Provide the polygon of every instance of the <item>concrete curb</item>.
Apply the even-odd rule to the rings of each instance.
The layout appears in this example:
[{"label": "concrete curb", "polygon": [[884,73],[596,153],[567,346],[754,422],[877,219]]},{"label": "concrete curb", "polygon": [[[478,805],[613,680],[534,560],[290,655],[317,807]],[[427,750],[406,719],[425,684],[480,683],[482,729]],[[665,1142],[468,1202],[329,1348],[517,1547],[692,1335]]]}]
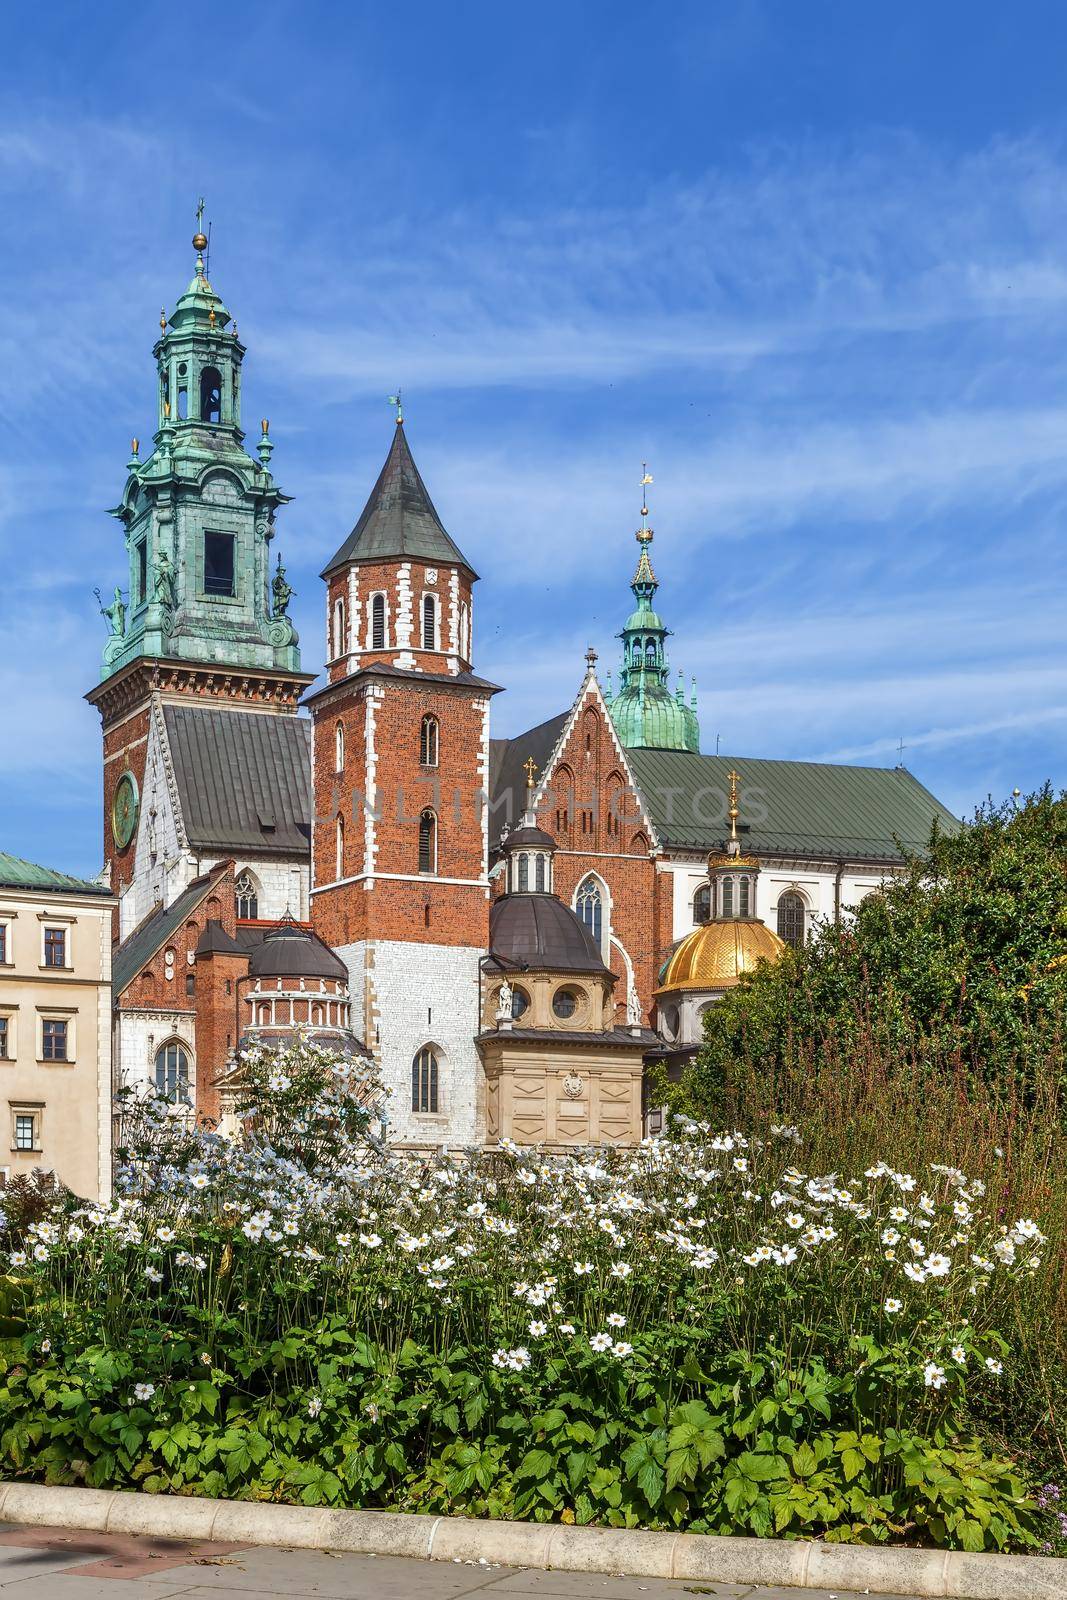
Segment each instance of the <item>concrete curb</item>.
[{"label": "concrete curb", "polygon": [[279,1546],[440,1560],[476,1560],[522,1567],[646,1577],[699,1579],[703,1582],[831,1589],[843,1593],[906,1593],[943,1600],[1067,1600],[1067,1559],[921,1550],[467,1519],[374,1511],[341,1511],[254,1502],[213,1500],[8,1482],[0,1484],[0,1522],[268,1546]]}]

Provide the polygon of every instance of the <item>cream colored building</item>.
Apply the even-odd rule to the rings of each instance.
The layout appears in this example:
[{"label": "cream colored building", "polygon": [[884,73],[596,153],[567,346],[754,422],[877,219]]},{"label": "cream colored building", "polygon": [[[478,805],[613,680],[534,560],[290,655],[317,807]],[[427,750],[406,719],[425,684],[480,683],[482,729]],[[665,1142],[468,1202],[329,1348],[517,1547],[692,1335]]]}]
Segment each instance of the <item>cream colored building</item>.
[{"label": "cream colored building", "polygon": [[111,1189],[112,1082],[111,1077],[111,966],[113,898],[107,888],[0,852],[0,1182],[41,1169],[54,1172],[70,1190],[85,1198],[107,1198]]}]

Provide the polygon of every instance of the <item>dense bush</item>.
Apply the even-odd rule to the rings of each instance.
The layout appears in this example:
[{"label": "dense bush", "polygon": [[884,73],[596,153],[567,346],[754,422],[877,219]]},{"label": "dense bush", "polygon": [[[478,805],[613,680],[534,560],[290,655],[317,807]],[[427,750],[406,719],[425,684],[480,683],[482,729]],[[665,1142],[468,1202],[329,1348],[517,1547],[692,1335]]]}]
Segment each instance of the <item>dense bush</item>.
[{"label": "dense bush", "polygon": [[911,1175],[890,1163],[813,1175],[795,1129],[715,1136],[694,1124],[637,1151],[548,1157],[515,1149],[413,1164],[368,1142],[376,1090],[316,1050],[249,1063],[248,1138],[230,1143],[150,1105],[132,1123],[119,1201],[111,1208],[76,1206],[32,1225],[12,1257],[8,1315],[24,1300],[25,1331],[5,1341],[0,1384],[0,1467],[9,1474],[167,1491],[615,1524],[992,1548],[1026,1546],[1040,1539],[1040,1513],[1013,1456],[974,1427],[976,1408],[1010,1379],[1012,1302],[1042,1268],[1042,1228],[1026,1216],[990,1217],[982,1184],[943,1162]]}]

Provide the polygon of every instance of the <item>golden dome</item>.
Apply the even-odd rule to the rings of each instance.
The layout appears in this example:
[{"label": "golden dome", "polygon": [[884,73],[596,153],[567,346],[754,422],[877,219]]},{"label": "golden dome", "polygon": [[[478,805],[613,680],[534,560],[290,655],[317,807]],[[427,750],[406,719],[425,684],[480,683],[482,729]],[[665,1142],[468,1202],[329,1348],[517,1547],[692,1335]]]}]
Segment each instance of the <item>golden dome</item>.
[{"label": "golden dome", "polygon": [[727,919],[709,922],[691,932],[674,950],[663,973],[656,995],[679,990],[711,990],[736,986],[742,973],[753,971],[761,959],[775,962],[786,948],[783,941],[759,920]]}]

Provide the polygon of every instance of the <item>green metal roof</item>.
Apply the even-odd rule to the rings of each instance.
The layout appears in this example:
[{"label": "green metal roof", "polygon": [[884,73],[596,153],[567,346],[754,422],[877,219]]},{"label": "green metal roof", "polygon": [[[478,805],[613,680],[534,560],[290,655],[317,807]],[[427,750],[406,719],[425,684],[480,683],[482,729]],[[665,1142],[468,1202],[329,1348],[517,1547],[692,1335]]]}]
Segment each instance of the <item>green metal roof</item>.
[{"label": "green metal roof", "polygon": [[626,754],[643,801],[661,844],[678,849],[713,850],[721,847],[727,836],[728,773],[733,769],[740,773],[740,828],[743,847],[764,854],[891,863],[900,858],[900,844],[917,851],[927,843],[934,820],[954,832],[961,824],[908,770],[695,754],[676,750],[629,749]]},{"label": "green metal roof", "polygon": [[349,562],[411,558],[433,563],[461,565],[473,573],[468,562],[444,528],[419,473],[408,446],[403,423],[398,421],[387,459],[355,528],[322,573],[322,578]]},{"label": "green metal roof", "polygon": [[0,887],[40,890],[109,896],[111,892],[110,887],[99,882],[79,878],[26,860],[4,852],[0,852]]}]

